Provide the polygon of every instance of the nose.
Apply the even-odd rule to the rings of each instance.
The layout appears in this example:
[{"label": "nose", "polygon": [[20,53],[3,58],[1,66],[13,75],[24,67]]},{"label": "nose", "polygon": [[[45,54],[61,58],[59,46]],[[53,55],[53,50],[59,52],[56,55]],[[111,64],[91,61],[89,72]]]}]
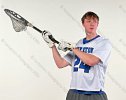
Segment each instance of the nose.
[{"label": "nose", "polygon": [[90,23],[91,26],[94,26],[96,22],[92,20]]},{"label": "nose", "polygon": [[91,25],[94,25],[95,22],[92,20],[91,23]]}]

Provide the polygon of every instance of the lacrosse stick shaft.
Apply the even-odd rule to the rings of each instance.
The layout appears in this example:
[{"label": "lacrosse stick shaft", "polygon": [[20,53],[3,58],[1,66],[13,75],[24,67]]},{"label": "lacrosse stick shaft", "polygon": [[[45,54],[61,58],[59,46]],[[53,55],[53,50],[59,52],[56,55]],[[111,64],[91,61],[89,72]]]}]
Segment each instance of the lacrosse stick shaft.
[{"label": "lacrosse stick shaft", "polygon": [[44,32],[42,31],[36,27],[34,25],[32,28],[41,33]]},{"label": "lacrosse stick shaft", "polygon": [[[54,42],[58,44],[59,44],[59,41],[55,40],[52,36],[51,34],[49,37],[53,42]],[[32,28],[41,33],[43,33],[43,31],[42,31],[36,27],[34,25]]]}]

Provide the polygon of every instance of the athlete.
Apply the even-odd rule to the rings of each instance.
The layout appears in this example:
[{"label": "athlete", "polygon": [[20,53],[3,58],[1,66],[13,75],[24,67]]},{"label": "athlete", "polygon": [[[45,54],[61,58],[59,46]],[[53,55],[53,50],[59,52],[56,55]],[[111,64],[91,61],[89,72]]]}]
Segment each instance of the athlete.
[{"label": "athlete", "polygon": [[59,69],[67,66],[71,66],[72,70],[72,78],[70,88],[67,94],[66,100],[108,100],[107,96],[104,90],[104,87],[105,75],[108,62],[108,58],[110,57],[111,49],[111,44],[108,39],[99,35],[98,35],[96,31],[99,23],[99,19],[98,15],[93,12],[89,11],[83,15],[81,19],[83,27],[84,27],[86,35],[86,37],[79,40],[76,44],[76,46],[73,45],[73,44],[63,41],[58,45],[58,49],[64,51],[71,50],[63,57],[61,57],[56,47],[54,42],[49,39],[49,35],[53,35],[50,32],[45,30],[43,33],[43,37],[46,42],[52,50],[53,57],[55,62]]}]

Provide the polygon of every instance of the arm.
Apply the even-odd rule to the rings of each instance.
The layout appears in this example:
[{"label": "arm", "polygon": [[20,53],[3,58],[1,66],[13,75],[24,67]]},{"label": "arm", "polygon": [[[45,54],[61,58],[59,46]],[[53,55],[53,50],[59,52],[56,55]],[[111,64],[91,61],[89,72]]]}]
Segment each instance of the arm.
[{"label": "arm", "polygon": [[58,49],[63,51],[72,50],[75,55],[79,57],[82,62],[90,66],[93,66],[99,63],[100,61],[101,60],[97,57],[91,54],[89,54],[79,50],[78,48],[73,48],[75,47],[74,44],[68,43],[70,42],[62,41],[61,42],[58,47]]},{"label": "arm", "polygon": [[56,46],[55,45],[54,40],[53,42],[50,38],[50,36],[55,40],[51,33],[49,31],[45,30],[44,30],[42,34],[42,36],[44,40],[50,48],[52,48],[53,57],[56,64],[58,68],[62,68],[67,66],[70,64],[64,59],[63,59],[57,50]]},{"label": "arm", "polygon": [[57,50],[56,46],[54,45],[52,48],[53,57],[56,64],[58,68],[62,68],[68,66],[70,64],[64,59],[63,59]]},{"label": "arm", "polygon": [[100,59],[99,58],[95,56],[81,51],[77,48],[75,48],[71,50],[73,51],[75,55],[77,55],[80,59],[82,61],[86,64],[90,66],[93,66],[99,63],[100,61]]}]

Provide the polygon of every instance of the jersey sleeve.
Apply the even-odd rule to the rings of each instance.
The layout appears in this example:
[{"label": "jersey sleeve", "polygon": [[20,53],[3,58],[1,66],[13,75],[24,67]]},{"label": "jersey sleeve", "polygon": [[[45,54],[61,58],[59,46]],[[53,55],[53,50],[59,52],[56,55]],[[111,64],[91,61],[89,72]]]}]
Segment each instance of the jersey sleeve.
[{"label": "jersey sleeve", "polygon": [[[73,61],[74,61],[75,53],[74,55],[73,51],[71,51],[67,53],[64,57],[65,61],[66,60],[71,66]],[[76,43],[75,47],[78,47],[78,43],[79,45],[82,41],[82,39],[80,40]]]},{"label": "jersey sleeve", "polygon": [[67,53],[64,57],[65,60],[71,65],[72,65],[72,60],[73,62],[74,55],[72,51],[71,51]]},{"label": "jersey sleeve", "polygon": [[108,59],[110,55],[112,46],[111,45],[111,44],[108,39],[106,39],[97,44],[95,48],[94,49],[92,54],[99,58],[103,64],[106,64],[108,61]]}]

